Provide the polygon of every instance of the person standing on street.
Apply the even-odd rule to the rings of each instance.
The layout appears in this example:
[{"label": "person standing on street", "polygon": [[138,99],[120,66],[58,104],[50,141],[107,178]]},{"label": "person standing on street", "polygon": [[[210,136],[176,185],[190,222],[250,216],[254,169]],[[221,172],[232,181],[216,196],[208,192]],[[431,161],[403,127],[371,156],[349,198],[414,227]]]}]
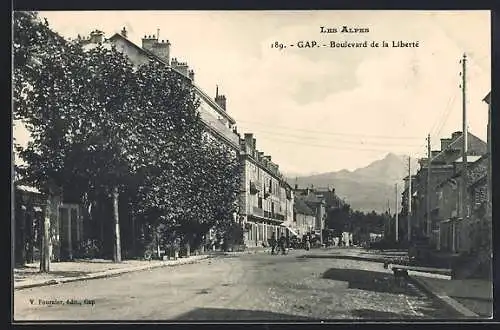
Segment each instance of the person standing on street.
[{"label": "person standing on street", "polygon": [[285,234],[281,234],[281,236],[279,242],[281,251],[284,256],[285,253],[286,239],[284,235]]},{"label": "person standing on street", "polygon": [[277,243],[276,237],[274,232],[273,231],[270,241],[271,249],[271,254],[274,255],[276,251],[275,252]]}]

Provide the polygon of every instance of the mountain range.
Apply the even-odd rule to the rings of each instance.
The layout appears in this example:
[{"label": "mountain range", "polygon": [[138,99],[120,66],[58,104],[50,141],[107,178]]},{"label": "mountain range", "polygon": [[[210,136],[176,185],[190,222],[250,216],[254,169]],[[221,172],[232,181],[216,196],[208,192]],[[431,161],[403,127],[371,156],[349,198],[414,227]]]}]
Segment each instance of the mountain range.
[{"label": "mountain range", "polygon": [[[287,180],[293,187],[296,183],[299,187],[327,187],[334,188],[337,195],[345,200],[351,207],[351,209],[366,212],[370,212],[373,210],[377,212],[386,212],[389,201],[389,206],[392,212],[395,210],[395,184],[399,183],[399,192],[401,192],[403,187],[403,178],[408,175],[408,160],[407,156],[397,155],[393,153],[388,153],[383,159],[377,160],[364,167],[352,171],[346,170],[294,177],[288,176]],[[411,164],[412,174],[416,173],[418,166],[418,159],[412,158]]]}]

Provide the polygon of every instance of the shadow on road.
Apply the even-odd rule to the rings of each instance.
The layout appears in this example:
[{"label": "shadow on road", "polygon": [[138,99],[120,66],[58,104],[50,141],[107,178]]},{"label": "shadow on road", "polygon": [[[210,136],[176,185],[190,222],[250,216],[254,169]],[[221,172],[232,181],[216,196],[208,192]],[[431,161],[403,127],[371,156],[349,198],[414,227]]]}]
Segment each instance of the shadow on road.
[{"label": "shadow on road", "polygon": [[303,255],[305,256],[300,256],[296,258],[299,259],[331,259],[348,260],[365,261],[372,262],[376,262],[383,263],[384,259],[380,257],[379,258],[371,257],[345,256],[347,255]]},{"label": "shadow on road", "polygon": [[409,290],[402,286],[397,285],[392,274],[386,273],[354,269],[342,269],[332,268],[323,273],[323,278],[338,281],[349,282],[349,289],[354,289],[377,292],[395,294],[402,294],[414,296],[418,294],[412,290]]},{"label": "shadow on road", "polygon": [[204,321],[265,321],[282,320],[305,321],[316,321],[318,320],[308,317],[291,315],[266,311],[256,310],[229,309],[219,308],[198,308],[176,317],[176,320],[183,321],[191,321],[195,320]]}]

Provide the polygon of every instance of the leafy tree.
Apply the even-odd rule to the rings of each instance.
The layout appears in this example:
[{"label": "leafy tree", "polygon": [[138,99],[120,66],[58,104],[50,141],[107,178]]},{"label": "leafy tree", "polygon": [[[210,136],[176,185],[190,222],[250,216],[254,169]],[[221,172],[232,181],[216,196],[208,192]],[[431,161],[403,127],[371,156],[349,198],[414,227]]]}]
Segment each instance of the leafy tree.
[{"label": "leafy tree", "polygon": [[20,154],[27,164],[23,174],[28,174],[35,185],[41,188],[53,186],[62,187],[88,206],[106,206],[102,198],[112,197],[115,229],[114,260],[121,261],[118,201],[130,203],[131,216],[145,227],[151,228],[149,240],[153,238],[158,242],[170,236],[184,239],[185,243],[199,245],[204,234],[214,227],[225,233],[236,232],[232,226],[239,189],[239,159],[221,143],[208,138],[197,111],[199,104],[190,82],[155,61],[135,69],[117,49],[102,46],[81,48],[83,44],[67,42],[31,13],[16,13],[14,47],[15,68],[14,79],[14,110],[16,118],[24,120],[33,140],[25,148],[19,148]]},{"label": "leafy tree", "polygon": [[46,22],[42,23],[36,13],[16,12],[14,16],[14,30],[13,51],[14,61],[13,84],[13,105],[14,119],[23,121],[31,134],[32,140],[25,149],[16,146],[22,159],[28,163],[28,168],[17,168],[18,172],[24,177],[32,182],[49,196],[46,209],[45,219],[43,227],[44,233],[41,263],[41,270],[46,272],[50,271],[49,243],[51,239],[50,226],[50,220],[57,211],[57,202],[49,197],[56,193],[54,188],[62,186],[63,179],[64,159],[68,152],[69,146],[65,138],[66,133],[69,123],[71,110],[75,102],[71,95],[71,81],[66,74],[78,61],[79,57],[75,48],[68,46],[61,37],[51,31]]},{"label": "leafy tree", "polygon": [[157,227],[162,225],[163,232],[174,231],[182,236],[184,243],[200,245],[204,234],[211,228],[219,223],[231,221],[238,192],[239,176],[238,162],[235,155],[231,157],[223,145],[207,137],[197,111],[199,103],[189,82],[170,70],[154,62],[138,69],[141,92],[138,96],[138,102],[142,111],[136,114],[136,127],[130,131],[132,149],[140,151],[141,155],[131,161],[141,174],[143,181],[139,188],[135,213],[143,222]]},{"label": "leafy tree", "polygon": [[[92,196],[98,190],[112,194],[115,206],[115,222],[118,223],[117,204],[119,188],[131,174],[125,152],[129,110],[136,108],[131,98],[127,97],[135,80],[131,66],[123,56],[115,50],[98,47],[85,52],[78,43],[69,43],[51,31],[46,23],[38,23],[36,15],[21,13],[17,16],[18,38],[15,42],[18,46],[15,80],[15,112],[17,118],[22,118],[31,134],[32,140],[25,149],[20,150],[20,155],[28,164],[24,173],[29,173],[33,182],[42,189],[51,185],[79,190],[76,195],[87,193]],[[119,228],[116,224],[116,244],[114,256],[115,261],[121,261],[119,242]]]}]

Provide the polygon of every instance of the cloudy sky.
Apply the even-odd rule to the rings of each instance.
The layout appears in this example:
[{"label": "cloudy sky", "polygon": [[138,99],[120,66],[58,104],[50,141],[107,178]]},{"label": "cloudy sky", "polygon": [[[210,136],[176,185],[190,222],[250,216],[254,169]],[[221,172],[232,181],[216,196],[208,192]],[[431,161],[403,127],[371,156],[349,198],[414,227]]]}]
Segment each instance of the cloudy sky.
[{"label": "cloudy sky", "polygon": [[[42,12],[54,30],[69,38],[87,34],[95,28],[104,31],[108,37],[126,27],[131,40],[140,45],[142,36],[160,31],[160,38],[171,41],[171,56],[187,62],[195,72],[195,82],[210,95],[215,96],[216,83],[227,98],[227,110],[236,119],[239,133],[253,132],[257,140],[257,148],[270,155],[286,174],[324,172],[362,167],[390,152],[418,157],[425,155],[426,136],[430,132],[433,149],[439,148],[439,140],[462,128],[460,60],[464,52],[468,54],[467,79],[467,101],[470,132],[486,140],[487,106],[481,101],[490,89],[490,14],[486,11],[437,12],[395,11],[255,11],[230,12],[124,11],[103,11],[99,12]],[[295,44],[301,40],[315,40],[322,44],[331,41],[419,41],[419,48],[329,48],[299,49],[295,47],[282,50],[270,48],[273,42]],[[320,34],[320,26],[336,28],[343,26],[369,28],[368,34]]]}]

